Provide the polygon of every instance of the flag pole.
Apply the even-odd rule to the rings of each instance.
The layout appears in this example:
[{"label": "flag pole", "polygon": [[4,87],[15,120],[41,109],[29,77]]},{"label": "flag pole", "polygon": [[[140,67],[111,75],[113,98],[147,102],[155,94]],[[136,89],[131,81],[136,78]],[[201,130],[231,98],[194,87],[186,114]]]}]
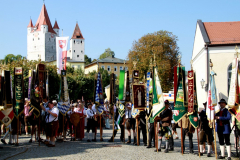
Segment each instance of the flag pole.
[{"label": "flag pole", "polygon": [[215,146],[214,145],[215,148],[215,157],[217,160],[217,154],[216,141],[216,132],[215,125],[215,121],[213,122],[214,130],[214,136],[215,142],[214,140]]},{"label": "flag pole", "polygon": [[[184,154],[183,147],[183,134],[182,123],[182,119],[181,121],[181,148],[182,156]],[[179,54],[179,56],[178,59],[179,57],[178,62],[179,64],[178,65],[180,69],[181,65],[181,57]],[[185,78],[185,77],[184,76],[184,78]]]}]

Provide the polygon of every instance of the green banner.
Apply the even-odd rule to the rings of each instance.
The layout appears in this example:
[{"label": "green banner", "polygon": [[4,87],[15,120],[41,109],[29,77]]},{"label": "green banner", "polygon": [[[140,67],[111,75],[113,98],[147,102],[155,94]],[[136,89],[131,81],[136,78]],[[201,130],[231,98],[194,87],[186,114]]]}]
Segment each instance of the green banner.
[{"label": "green banner", "polygon": [[123,100],[124,92],[124,86],[125,74],[125,70],[120,70],[119,86],[119,95],[118,96],[119,100]]},{"label": "green banner", "polygon": [[194,73],[194,108],[193,115],[192,113],[189,117],[190,123],[194,126],[192,127],[197,128],[198,126],[198,120],[199,122],[198,115],[198,104],[196,90],[196,76]]},{"label": "green banner", "polygon": [[15,70],[15,78],[14,76],[15,80],[14,78],[15,84],[15,98],[16,102],[15,107],[15,116],[18,117],[23,111],[23,81],[22,68],[20,67],[16,67]]},{"label": "green banner", "polygon": [[185,114],[187,114],[187,109],[188,111],[187,105],[185,105],[186,101],[185,86],[184,84],[185,80],[184,81],[185,77],[185,67],[178,67],[177,72],[178,70],[178,82],[177,93],[176,100],[174,108],[174,116],[173,120],[176,122],[180,121]]}]

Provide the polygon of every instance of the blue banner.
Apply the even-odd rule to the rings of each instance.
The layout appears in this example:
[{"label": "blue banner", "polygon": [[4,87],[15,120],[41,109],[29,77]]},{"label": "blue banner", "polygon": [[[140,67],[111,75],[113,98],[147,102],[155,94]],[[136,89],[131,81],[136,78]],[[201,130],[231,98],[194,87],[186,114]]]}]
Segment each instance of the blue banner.
[{"label": "blue banner", "polygon": [[97,78],[96,89],[95,97],[95,101],[97,108],[97,112],[98,110],[99,114],[102,114],[104,110],[104,104],[103,95],[102,88],[101,79],[101,75],[99,71]]},{"label": "blue banner", "polygon": [[146,106],[147,110],[149,110],[149,94],[150,82],[150,78],[151,72],[147,72],[147,81],[146,94],[146,101],[147,105]]}]

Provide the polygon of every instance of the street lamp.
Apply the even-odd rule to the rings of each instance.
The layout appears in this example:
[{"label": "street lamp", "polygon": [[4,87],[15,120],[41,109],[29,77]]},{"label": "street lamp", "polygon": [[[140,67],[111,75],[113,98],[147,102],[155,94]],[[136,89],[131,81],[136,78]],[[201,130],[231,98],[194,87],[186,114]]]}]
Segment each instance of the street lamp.
[{"label": "street lamp", "polygon": [[205,82],[203,79],[200,81],[202,88],[203,89]]}]

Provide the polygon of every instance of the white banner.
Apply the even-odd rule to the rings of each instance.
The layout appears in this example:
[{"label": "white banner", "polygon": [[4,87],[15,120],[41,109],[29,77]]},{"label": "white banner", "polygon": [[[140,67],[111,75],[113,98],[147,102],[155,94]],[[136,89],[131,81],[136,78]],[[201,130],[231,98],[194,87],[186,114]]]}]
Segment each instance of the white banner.
[{"label": "white banner", "polygon": [[56,37],[56,52],[57,62],[58,74],[60,74],[62,69],[66,70],[67,54],[67,46],[69,37]]}]

